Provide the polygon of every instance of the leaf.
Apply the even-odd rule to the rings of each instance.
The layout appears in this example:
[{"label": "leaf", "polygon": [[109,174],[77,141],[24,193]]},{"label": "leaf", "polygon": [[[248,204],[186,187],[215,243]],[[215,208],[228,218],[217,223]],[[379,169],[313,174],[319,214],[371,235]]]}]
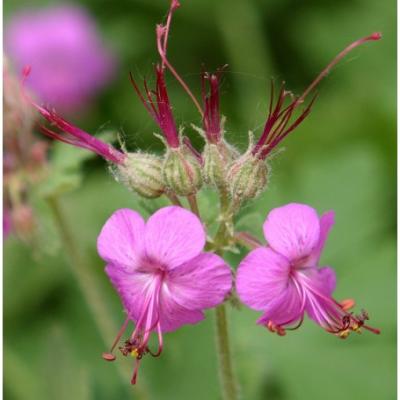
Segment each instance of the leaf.
[{"label": "leaf", "polygon": [[[37,189],[39,196],[44,197],[58,196],[69,191],[75,190],[81,185],[82,179],[82,173],[81,169],[84,162],[96,156],[96,154],[87,150],[64,144],[60,142],[54,142],[50,166],[50,170],[48,178],[42,183],[41,183]],[[114,133],[109,131],[105,131],[96,136],[100,139],[106,142],[111,142],[114,138]]]}]

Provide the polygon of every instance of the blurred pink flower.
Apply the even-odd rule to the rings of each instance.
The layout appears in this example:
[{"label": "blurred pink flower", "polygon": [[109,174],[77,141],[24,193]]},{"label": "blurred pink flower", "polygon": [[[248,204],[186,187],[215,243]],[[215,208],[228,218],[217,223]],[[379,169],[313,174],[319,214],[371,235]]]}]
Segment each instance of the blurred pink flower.
[{"label": "blurred pink flower", "polygon": [[236,284],[240,299],[252,309],[265,312],[257,322],[282,336],[287,328],[301,326],[305,311],[308,316],[327,331],[345,339],[351,331],[360,332],[361,327],[376,333],[380,332],[364,323],[369,317],[364,310],[360,316],[347,312],[354,304],[354,300],[346,300],[340,303],[331,297],[337,283],[335,273],[330,267],[318,268],[319,260],[330,230],[334,223],[334,212],[330,211],[319,217],[315,210],[307,205],[293,203],[271,210],[263,226],[264,235],[270,247],[259,247],[249,253],[239,265]]},{"label": "blurred pink flower", "polygon": [[66,5],[41,10],[27,11],[13,16],[8,25],[5,32],[5,50],[15,65],[16,70],[20,71],[27,65],[31,66],[32,72],[30,79],[27,83],[41,100],[64,111],[70,111],[75,110],[83,105],[103,86],[110,80],[114,67],[114,61],[110,53],[104,46],[91,17],[85,10],[79,7]]},{"label": "blurred pink flower", "polygon": [[[147,353],[157,356],[162,352],[162,333],[173,331],[186,324],[195,324],[204,318],[203,310],[220,304],[231,290],[232,280],[231,271],[222,258],[212,253],[202,253],[206,240],[206,234],[200,220],[190,211],[174,206],[169,206],[161,209],[152,215],[146,223],[137,212],[127,209],[118,210],[107,221],[98,238],[98,252],[107,263],[106,272],[121,298],[128,317],[114,342],[110,353],[103,354],[103,358],[112,362],[116,357],[111,353],[131,320],[135,322],[136,328],[130,337],[120,349],[123,355],[132,355],[136,360],[136,365],[132,380],[135,384],[140,359]],[[159,349],[155,352],[150,351],[148,344],[152,331],[158,332]]]}]

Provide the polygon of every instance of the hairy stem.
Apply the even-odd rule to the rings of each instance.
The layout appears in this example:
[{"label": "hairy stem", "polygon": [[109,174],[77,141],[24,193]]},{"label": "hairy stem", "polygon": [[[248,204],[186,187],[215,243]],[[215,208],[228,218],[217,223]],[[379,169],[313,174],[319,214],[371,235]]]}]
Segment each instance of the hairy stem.
[{"label": "hairy stem", "polygon": [[[237,380],[235,376],[230,346],[229,331],[227,316],[226,305],[222,304],[216,308],[215,322],[216,324],[216,339],[218,359],[219,374],[222,397],[223,400],[237,400],[239,397]],[[218,230],[213,242],[216,247],[215,252],[222,256],[224,247],[229,244],[231,237],[228,227],[232,224],[232,215],[230,212],[230,204],[229,197],[225,191],[220,191],[220,211],[222,219]]]},{"label": "hairy stem", "polygon": [[171,192],[166,192],[165,194],[167,198],[171,201],[171,203],[177,206],[179,206],[183,208],[183,206],[178,197],[175,193]]},{"label": "hairy stem", "polygon": [[227,245],[230,240],[230,234],[229,236],[228,226],[232,224],[232,214],[230,211],[230,204],[229,197],[226,191],[222,190],[220,192],[220,219],[221,219],[219,227],[216,234],[214,238],[214,245],[216,252],[221,253],[222,248]]},{"label": "hairy stem", "polygon": [[239,398],[238,393],[238,388],[234,374],[233,365],[231,354],[228,325],[226,308],[225,304],[222,304],[216,308],[216,338],[220,380],[222,392],[222,400],[236,400]]},{"label": "hairy stem", "polygon": [[[96,281],[96,277],[88,271],[87,264],[81,255],[73,234],[66,219],[59,201],[57,197],[49,197],[47,200],[53,215],[54,220],[64,244],[64,248],[69,260],[71,270],[78,284],[84,298],[89,308],[102,339],[107,347],[119,328],[112,322],[111,313],[106,303],[101,289]],[[127,385],[130,380],[130,372],[124,367],[122,363],[117,362],[118,373]],[[142,387],[135,386],[134,395],[136,399],[144,400],[148,400],[149,397],[144,389],[142,380]]]}]

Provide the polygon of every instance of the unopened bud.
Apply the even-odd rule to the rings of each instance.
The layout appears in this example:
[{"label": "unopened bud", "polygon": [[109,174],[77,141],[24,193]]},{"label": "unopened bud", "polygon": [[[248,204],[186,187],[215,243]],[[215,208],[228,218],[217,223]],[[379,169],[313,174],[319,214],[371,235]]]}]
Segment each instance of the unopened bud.
[{"label": "unopened bud", "polygon": [[151,154],[139,153],[127,153],[122,163],[112,167],[115,178],[129,188],[137,193],[141,196],[147,198],[156,198],[162,195],[164,192],[165,187],[162,178],[162,162],[160,158]]},{"label": "unopened bud", "polygon": [[233,162],[228,172],[227,178],[229,183],[231,196],[234,204],[240,204],[256,197],[265,189],[268,181],[268,167],[264,161],[254,156],[250,153],[246,153],[239,159]]},{"label": "unopened bud", "polygon": [[163,176],[165,184],[170,190],[178,195],[187,196],[194,194],[199,190],[202,184],[201,166],[199,162],[192,152],[184,145],[177,148],[172,148],[168,149],[163,166]]},{"label": "unopened bud", "polygon": [[236,156],[237,154],[234,148],[232,147],[224,141],[220,141],[218,144],[210,143],[206,143],[203,153],[204,164],[203,167],[203,176],[204,180],[207,184],[216,186],[218,188],[224,189],[228,187],[227,180],[227,176],[228,168]]}]

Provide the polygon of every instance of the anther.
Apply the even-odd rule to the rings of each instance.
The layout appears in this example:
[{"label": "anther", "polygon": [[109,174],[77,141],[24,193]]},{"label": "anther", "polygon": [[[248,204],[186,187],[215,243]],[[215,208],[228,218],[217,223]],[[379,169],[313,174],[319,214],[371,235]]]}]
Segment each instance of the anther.
[{"label": "anther", "polygon": [[106,352],[102,354],[102,358],[106,361],[109,361],[110,362],[115,360],[116,358],[116,356],[115,355],[111,353],[106,353]]},{"label": "anther", "polygon": [[355,302],[353,298],[352,300],[351,298],[349,299],[345,299],[343,300],[339,303],[343,311],[347,311],[351,309],[355,306]]}]

